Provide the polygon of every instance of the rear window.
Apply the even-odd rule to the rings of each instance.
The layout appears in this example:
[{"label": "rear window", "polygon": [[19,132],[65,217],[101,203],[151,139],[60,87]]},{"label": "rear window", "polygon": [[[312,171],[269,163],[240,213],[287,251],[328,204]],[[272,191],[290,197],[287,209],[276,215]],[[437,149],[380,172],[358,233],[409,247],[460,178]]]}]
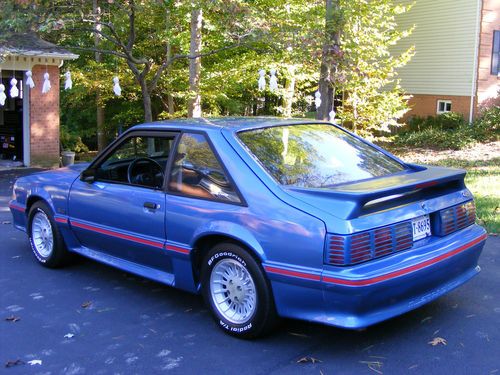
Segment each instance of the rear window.
[{"label": "rear window", "polygon": [[339,184],[388,175],[405,170],[405,166],[371,146],[332,125],[322,124],[304,124],[300,125],[279,126],[240,132],[238,136],[264,167],[280,184],[308,188],[324,188]]}]

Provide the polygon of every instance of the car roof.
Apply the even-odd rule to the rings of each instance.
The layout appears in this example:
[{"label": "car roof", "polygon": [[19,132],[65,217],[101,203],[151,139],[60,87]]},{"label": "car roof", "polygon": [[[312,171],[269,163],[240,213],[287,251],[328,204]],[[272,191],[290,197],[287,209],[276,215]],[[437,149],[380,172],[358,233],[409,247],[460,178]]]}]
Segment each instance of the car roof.
[{"label": "car roof", "polygon": [[218,118],[200,118],[180,119],[157,121],[133,126],[130,130],[168,130],[172,129],[193,130],[203,130],[207,131],[225,129],[235,132],[243,130],[282,125],[319,123],[324,124],[325,122],[312,119],[299,118],[293,119],[288,119],[273,117],[220,117]]}]

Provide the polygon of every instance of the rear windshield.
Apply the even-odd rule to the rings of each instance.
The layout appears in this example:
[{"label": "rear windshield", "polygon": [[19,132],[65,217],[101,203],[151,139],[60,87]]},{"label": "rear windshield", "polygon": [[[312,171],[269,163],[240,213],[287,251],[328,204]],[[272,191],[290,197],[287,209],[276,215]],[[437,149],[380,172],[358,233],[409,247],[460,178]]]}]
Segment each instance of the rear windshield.
[{"label": "rear windshield", "polygon": [[241,132],[237,135],[264,167],[280,184],[309,188],[321,188],[396,173],[406,169],[403,165],[380,151],[332,125],[322,124],[305,124],[301,125],[278,126]]}]

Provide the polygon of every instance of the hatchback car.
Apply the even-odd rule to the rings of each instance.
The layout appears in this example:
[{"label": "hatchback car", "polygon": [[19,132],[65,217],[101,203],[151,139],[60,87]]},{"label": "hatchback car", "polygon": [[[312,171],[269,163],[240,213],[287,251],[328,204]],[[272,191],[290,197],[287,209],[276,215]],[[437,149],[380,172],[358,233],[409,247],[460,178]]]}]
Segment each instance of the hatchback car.
[{"label": "hatchback car", "polygon": [[464,184],[465,170],[407,164],[376,146],[333,124],[309,120],[289,120],[270,118],[224,118],[167,121],[138,125],[125,132],[92,162],[23,177],[16,181],[10,206],[16,228],[27,232],[35,258],[48,268],[62,265],[73,252],[183,290],[202,294],[218,325],[230,334],[247,338],[256,337],[270,330],[278,317],[296,318],[346,328],[362,328],[414,309],[461,285],[479,272],[477,262],[486,238],[485,229],[475,224],[475,208],[472,196]]}]

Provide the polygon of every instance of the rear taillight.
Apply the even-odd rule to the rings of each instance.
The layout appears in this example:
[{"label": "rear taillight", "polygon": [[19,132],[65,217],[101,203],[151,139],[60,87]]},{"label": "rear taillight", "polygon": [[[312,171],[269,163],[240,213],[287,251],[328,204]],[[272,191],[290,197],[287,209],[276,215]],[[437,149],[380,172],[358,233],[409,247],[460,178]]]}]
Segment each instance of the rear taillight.
[{"label": "rear taillight", "polygon": [[476,219],[476,211],[474,201],[470,201],[466,203],[454,206],[438,212],[436,216],[435,234],[439,236],[444,236],[473,224]]},{"label": "rear taillight", "polygon": [[[325,263],[332,265],[339,266],[352,265],[394,253],[409,249],[413,246],[413,235],[411,221],[407,221],[395,224],[349,235],[340,235],[332,234],[328,236],[325,252]],[[432,234],[438,236],[444,236],[464,228],[475,223],[476,217],[476,212],[473,200],[465,203],[450,207],[436,212],[432,214]]]},{"label": "rear taillight", "polygon": [[359,233],[352,235],[330,235],[327,244],[327,250],[325,253],[325,262],[329,264],[341,266],[346,265],[350,265],[359,263],[410,248],[413,245],[411,222],[407,221]]}]

